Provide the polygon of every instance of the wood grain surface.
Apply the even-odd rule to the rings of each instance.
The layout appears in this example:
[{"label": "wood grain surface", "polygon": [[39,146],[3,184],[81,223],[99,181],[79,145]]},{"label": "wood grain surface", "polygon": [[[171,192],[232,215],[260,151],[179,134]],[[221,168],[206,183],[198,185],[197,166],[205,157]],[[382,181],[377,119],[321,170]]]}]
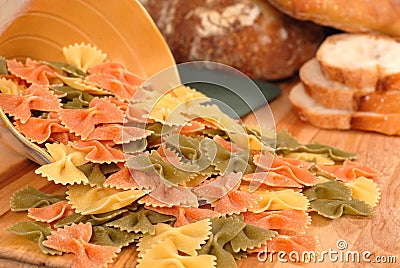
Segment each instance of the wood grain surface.
[{"label": "wood grain surface", "polygon": [[[349,246],[342,252],[355,251],[362,252],[371,251],[370,263],[347,262],[339,260],[333,263],[326,257],[325,262],[296,265],[302,267],[400,267],[400,141],[400,137],[392,137],[374,133],[351,131],[321,130],[299,120],[292,109],[287,97],[290,86],[297,82],[297,78],[281,83],[283,94],[270,105],[278,130],[287,129],[302,143],[315,141],[337,147],[341,149],[359,153],[359,161],[380,171],[382,175],[377,182],[382,192],[382,197],[376,209],[376,216],[369,218],[347,216],[332,221],[312,213],[312,225],[308,230],[307,234],[319,235],[322,251],[338,250],[337,245],[338,240],[345,240]],[[65,187],[56,185],[33,173],[37,165],[23,158],[14,155],[5,148],[0,147],[0,240],[0,267],[69,267],[73,255],[67,254],[60,256],[46,256],[39,251],[35,243],[4,231],[4,227],[16,222],[28,219],[25,212],[11,212],[9,202],[12,193],[27,184],[31,185],[47,193],[59,193],[65,191]],[[137,254],[134,245],[123,249],[111,267],[135,267]],[[293,264],[282,263],[277,261],[271,262],[260,262],[255,255],[238,262],[239,268],[280,267],[293,267]],[[376,256],[395,256],[398,264],[379,264],[374,261]],[[248,116],[243,120],[250,124],[254,121],[254,116]]]}]

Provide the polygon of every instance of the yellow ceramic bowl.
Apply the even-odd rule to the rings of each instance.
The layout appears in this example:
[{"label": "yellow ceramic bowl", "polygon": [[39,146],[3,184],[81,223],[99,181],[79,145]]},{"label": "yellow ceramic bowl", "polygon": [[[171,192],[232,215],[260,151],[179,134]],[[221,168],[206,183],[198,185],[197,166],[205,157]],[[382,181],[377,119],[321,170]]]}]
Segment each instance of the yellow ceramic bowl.
[{"label": "yellow ceramic bowl", "polygon": [[[132,0],[120,0],[116,1],[104,0],[37,0],[25,1],[5,0],[0,5],[0,55],[9,58],[16,58],[21,60],[27,57],[35,59],[53,61],[64,61],[62,47],[78,42],[90,43],[96,46],[108,55],[108,59],[114,60],[122,63],[132,72],[144,78],[148,78],[159,71],[175,64],[173,57],[165,41],[154,23],[139,2]],[[3,124],[1,142],[8,143],[9,147],[13,147],[19,152],[39,164],[44,164],[53,160],[46,152],[34,144],[28,141],[18,133],[2,111],[0,111],[0,117]]]}]

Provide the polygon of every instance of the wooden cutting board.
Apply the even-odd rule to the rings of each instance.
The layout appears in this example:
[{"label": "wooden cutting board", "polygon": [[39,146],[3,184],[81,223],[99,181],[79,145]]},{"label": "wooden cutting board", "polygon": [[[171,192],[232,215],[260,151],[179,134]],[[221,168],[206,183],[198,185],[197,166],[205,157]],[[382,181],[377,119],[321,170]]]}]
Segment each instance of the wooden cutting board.
[{"label": "wooden cutting board", "polygon": [[[382,196],[374,217],[370,218],[356,217],[345,217],[335,220],[329,220],[312,213],[312,225],[307,233],[319,236],[322,250],[338,250],[337,245],[338,240],[345,240],[349,246],[342,252],[353,251],[370,251],[373,255],[369,258],[373,260],[376,256],[396,256],[397,264],[387,264],[383,267],[397,267],[400,263],[400,137],[391,137],[378,134],[355,131],[345,131],[321,130],[299,120],[291,107],[287,97],[290,86],[297,82],[297,78],[280,84],[284,93],[270,105],[274,115],[278,130],[287,129],[302,143],[315,141],[337,147],[341,149],[359,153],[359,161],[382,172],[382,175],[377,182],[382,192]],[[69,267],[73,256],[69,254],[54,257],[42,254],[38,249],[35,243],[4,231],[4,227],[22,220],[28,220],[25,212],[10,212],[9,201],[12,193],[27,184],[31,185],[47,193],[59,193],[65,191],[65,187],[56,185],[33,173],[37,165],[8,151],[6,146],[1,146],[0,152],[0,267]],[[135,267],[137,254],[134,246],[124,248],[112,267]],[[290,267],[294,264],[283,264],[276,261],[272,264],[268,261],[264,263],[259,261],[256,256],[251,256],[238,262],[238,267]],[[328,260],[323,263],[311,263],[306,267],[360,267],[360,263],[346,263],[339,260],[334,263]],[[363,267],[381,267],[375,263],[363,263]],[[249,116],[244,119],[249,125],[254,121],[254,117]]]}]

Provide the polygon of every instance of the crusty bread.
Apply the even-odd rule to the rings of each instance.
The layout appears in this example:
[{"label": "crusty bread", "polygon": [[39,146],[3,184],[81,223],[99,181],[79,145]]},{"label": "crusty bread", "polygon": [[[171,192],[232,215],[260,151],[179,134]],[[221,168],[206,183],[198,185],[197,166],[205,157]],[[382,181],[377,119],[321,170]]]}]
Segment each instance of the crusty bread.
[{"label": "crusty bread", "polygon": [[205,60],[214,61],[226,64],[238,69],[253,79],[273,80],[286,78],[292,76],[301,66],[305,61],[314,56],[317,49],[324,37],[323,28],[310,22],[300,22],[280,12],[264,0],[221,0],[217,1],[199,0],[140,0],[154,20],[165,37],[177,62],[184,62],[196,60]]},{"label": "crusty bread", "polygon": [[372,34],[357,34],[343,33],[330,36],[322,43],[317,52],[316,56],[320,64],[323,74],[331,80],[339,82],[351,87],[361,88],[370,87],[376,87],[378,80],[400,73],[400,61],[395,59],[400,59],[400,43],[394,39],[387,36]]},{"label": "crusty bread", "polygon": [[312,58],[302,66],[299,72],[300,80],[301,80],[308,95],[314,99],[319,104],[328,108],[343,109],[359,111],[382,113],[400,113],[400,90],[382,91],[375,91],[373,87],[365,88],[358,88],[350,87],[340,83],[328,79],[322,74],[319,63],[316,58]]},{"label": "crusty bread", "polygon": [[329,129],[340,129],[344,130],[349,129],[354,129],[378,132],[390,135],[400,135],[400,114],[390,113],[392,114],[386,114],[367,112],[359,112],[350,110],[338,109],[333,109],[327,108],[319,104],[307,94],[301,82],[299,83],[293,87],[289,95],[289,99],[301,120],[309,122],[317,127]]},{"label": "crusty bread", "polygon": [[378,32],[394,36],[400,36],[400,1],[396,0],[289,0],[267,0],[272,4],[285,13],[295,18],[302,20],[312,21],[318,24],[332,27],[343,30],[347,32]]}]

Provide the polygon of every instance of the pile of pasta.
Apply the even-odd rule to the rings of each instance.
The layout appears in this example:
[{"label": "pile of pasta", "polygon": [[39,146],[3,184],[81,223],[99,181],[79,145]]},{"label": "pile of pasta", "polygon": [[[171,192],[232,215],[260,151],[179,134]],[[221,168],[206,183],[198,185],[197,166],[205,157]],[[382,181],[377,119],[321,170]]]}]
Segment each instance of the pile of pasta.
[{"label": "pile of pasta", "polygon": [[143,79],[131,73],[121,64],[106,60],[106,55],[91,45],[77,44],[64,48],[65,62],[49,62],[26,59],[25,63],[13,60],[0,59],[0,106],[20,133],[49,153],[54,161],[40,167],[34,172],[52,182],[64,185],[66,192],[61,195],[47,194],[28,185],[14,193],[11,199],[11,210],[25,211],[32,220],[20,222],[8,227],[8,231],[35,241],[43,253],[53,255],[68,253],[76,254],[71,267],[104,267],[113,262],[123,247],[134,245],[126,249],[138,254],[137,267],[236,267],[236,261],[263,250],[296,252],[319,250],[318,237],[306,234],[311,222],[311,213],[317,213],[332,220],[345,215],[372,216],[381,195],[375,181],[379,176],[378,172],[355,161],[358,155],[316,143],[300,144],[287,132],[283,131],[272,137],[259,134],[260,130],[249,128],[225,115],[202,94],[183,85],[162,93],[145,84]]}]

